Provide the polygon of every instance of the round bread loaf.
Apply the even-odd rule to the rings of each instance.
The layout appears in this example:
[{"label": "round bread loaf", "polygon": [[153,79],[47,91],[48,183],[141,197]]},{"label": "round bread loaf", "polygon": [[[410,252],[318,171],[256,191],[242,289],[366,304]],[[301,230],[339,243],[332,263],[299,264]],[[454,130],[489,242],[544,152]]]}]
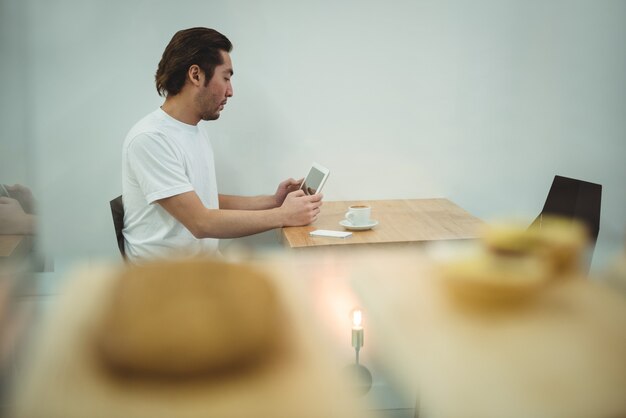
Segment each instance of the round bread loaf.
[{"label": "round bread loaf", "polygon": [[499,255],[484,252],[471,258],[450,262],[440,267],[440,276],[452,296],[458,301],[479,306],[509,305],[518,302],[525,301],[546,283],[548,276],[545,266],[541,261],[531,256],[513,257]]},{"label": "round bread loaf", "polygon": [[484,247],[471,258],[459,260],[441,266],[440,274],[452,295],[458,300],[479,305],[505,305],[526,300],[540,289],[550,280],[557,277],[575,277],[579,271],[580,261],[586,245],[585,229],[582,225],[572,221],[543,216],[542,223],[529,228],[514,224],[502,224],[488,225],[483,236]]},{"label": "round bread loaf", "polygon": [[128,373],[149,375],[186,376],[223,371],[257,363],[266,358],[275,346],[280,327],[279,318],[278,295],[270,280],[262,273],[248,266],[198,259],[183,261],[161,261],[139,266],[131,266],[122,273],[104,315],[97,342],[100,354],[107,365],[116,370]]},{"label": "round bread loaf", "polygon": [[580,269],[581,262],[588,240],[587,231],[581,223],[567,219],[551,216],[542,216],[541,221],[528,228],[512,224],[492,225],[486,229],[484,236],[484,243],[489,251],[503,255],[517,256],[532,255],[541,259],[550,270],[551,277],[559,277],[570,276]]}]

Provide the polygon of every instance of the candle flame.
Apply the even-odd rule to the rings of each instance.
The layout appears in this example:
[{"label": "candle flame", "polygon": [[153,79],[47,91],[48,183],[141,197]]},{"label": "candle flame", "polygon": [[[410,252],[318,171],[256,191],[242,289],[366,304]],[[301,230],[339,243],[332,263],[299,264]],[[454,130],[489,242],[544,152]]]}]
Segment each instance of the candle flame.
[{"label": "candle flame", "polygon": [[362,311],[357,309],[352,312],[352,316],[353,326],[357,327],[360,326],[361,326],[362,320]]}]

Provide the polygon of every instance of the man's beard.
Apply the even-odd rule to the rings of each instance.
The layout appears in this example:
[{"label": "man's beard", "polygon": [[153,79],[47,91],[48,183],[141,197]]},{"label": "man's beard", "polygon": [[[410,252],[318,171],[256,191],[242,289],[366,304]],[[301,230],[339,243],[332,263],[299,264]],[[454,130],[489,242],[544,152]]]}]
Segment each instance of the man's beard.
[{"label": "man's beard", "polygon": [[219,109],[213,112],[210,111],[211,103],[210,97],[201,96],[196,98],[196,102],[199,109],[206,109],[200,114],[201,120],[207,121],[219,119],[220,114]]},{"label": "man's beard", "polygon": [[202,114],[201,115],[201,119],[204,121],[216,120],[220,117],[220,113],[212,113],[206,112]]}]

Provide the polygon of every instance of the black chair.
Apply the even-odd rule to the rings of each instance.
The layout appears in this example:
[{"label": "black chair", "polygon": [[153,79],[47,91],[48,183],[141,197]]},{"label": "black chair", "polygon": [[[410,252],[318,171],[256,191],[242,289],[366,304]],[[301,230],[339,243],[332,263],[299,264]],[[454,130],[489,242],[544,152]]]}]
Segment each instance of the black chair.
[{"label": "black chair", "polygon": [[598,237],[600,224],[602,186],[598,184],[570,178],[556,175],[553,181],[543,208],[540,214],[533,223],[533,226],[540,224],[543,215],[554,215],[579,221],[585,225],[588,229],[590,240],[590,245],[589,264]]},{"label": "black chair", "polygon": [[124,227],[124,209],[123,204],[122,197],[121,195],[110,201],[110,206],[112,214],[113,221],[118,247],[123,258],[126,259],[125,249],[124,238],[122,231]]}]

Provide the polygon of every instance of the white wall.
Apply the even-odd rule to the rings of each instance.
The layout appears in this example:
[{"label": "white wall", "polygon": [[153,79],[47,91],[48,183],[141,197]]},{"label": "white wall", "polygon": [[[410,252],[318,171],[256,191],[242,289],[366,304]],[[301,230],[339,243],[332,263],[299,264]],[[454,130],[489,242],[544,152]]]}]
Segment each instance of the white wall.
[{"label": "white wall", "polygon": [[32,138],[26,118],[27,108],[28,85],[24,71],[27,66],[27,53],[28,35],[22,32],[26,21],[26,14],[24,8],[19,2],[0,0],[0,138],[0,182],[4,184],[31,184],[34,180],[32,157]]},{"label": "white wall", "polygon": [[[271,193],[282,178],[303,175],[313,159],[331,168],[332,174],[324,194],[328,200],[446,196],[476,215],[486,219],[516,215],[532,219],[540,210],[555,173],[604,184],[601,232],[595,259],[596,266],[622,249],[626,222],[626,164],[626,1],[601,0],[504,1],[500,0],[452,1],[270,1],[180,0],[176,1],[2,0],[2,45],[20,44],[24,66],[6,66],[3,59],[2,84],[23,93],[27,105],[13,111],[12,120],[27,121],[26,141],[32,141],[32,160],[38,178],[34,186],[41,202],[43,243],[49,253],[96,256],[117,254],[107,201],[120,193],[121,143],[130,125],[162,103],[154,88],[153,76],[162,51],[175,31],[190,26],[210,26],[223,32],[234,42],[234,95],[219,121],[207,124],[218,158],[219,184],[223,192],[248,194]],[[19,138],[2,137],[2,165],[12,144]],[[3,23],[14,20],[5,10],[22,15],[23,25]]]}]

